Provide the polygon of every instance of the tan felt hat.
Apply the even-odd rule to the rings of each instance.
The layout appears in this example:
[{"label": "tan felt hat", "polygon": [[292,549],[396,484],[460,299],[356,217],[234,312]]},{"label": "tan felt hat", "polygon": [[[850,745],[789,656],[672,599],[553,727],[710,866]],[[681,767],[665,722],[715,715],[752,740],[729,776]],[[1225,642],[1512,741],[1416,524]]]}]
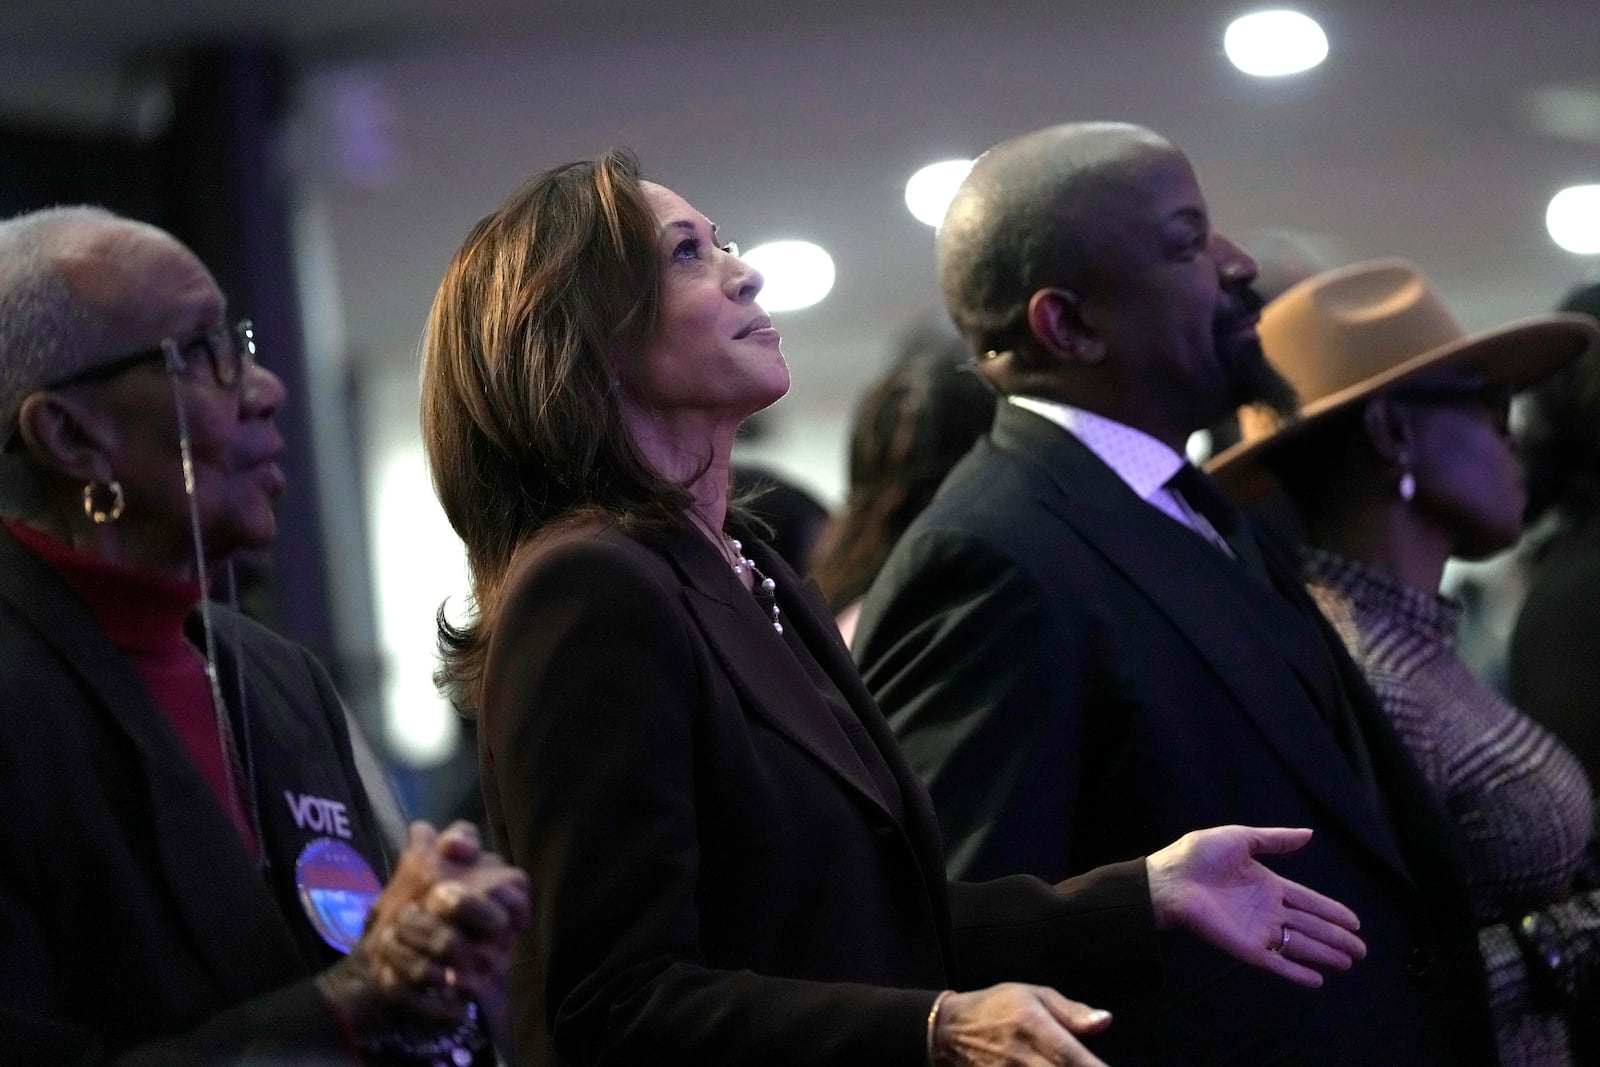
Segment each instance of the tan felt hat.
[{"label": "tan felt hat", "polygon": [[1207,471],[1231,489],[1254,481],[1261,458],[1310,426],[1381,391],[1434,372],[1451,371],[1477,376],[1486,384],[1505,384],[1516,390],[1537,382],[1580,355],[1600,330],[1589,315],[1555,313],[1524,319],[1473,335],[1466,335],[1415,263],[1389,258],[1360,263],[1316,275],[1290,288],[1262,310],[1259,333],[1267,360],[1294,388],[1301,402],[1298,417],[1280,422],[1248,410],[1240,413],[1244,440],[1209,461]]}]

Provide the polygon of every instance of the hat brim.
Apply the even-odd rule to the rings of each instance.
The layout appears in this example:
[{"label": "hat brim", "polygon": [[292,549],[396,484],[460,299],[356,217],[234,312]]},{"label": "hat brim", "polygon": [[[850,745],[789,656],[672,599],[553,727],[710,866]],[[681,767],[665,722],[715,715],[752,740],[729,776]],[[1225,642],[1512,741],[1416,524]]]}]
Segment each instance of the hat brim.
[{"label": "hat brim", "polygon": [[1205,470],[1231,493],[1257,482],[1264,459],[1304,435],[1310,429],[1371,396],[1434,372],[1457,371],[1478,376],[1486,384],[1509,386],[1514,391],[1521,390],[1554,373],[1581,355],[1600,332],[1594,319],[1582,314],[1554,313],[1527,318],[1476,334],[1423,354],[1368,379],[1307,404],[1299,413],[1263,436],[1234,445],[1205,463]]}]

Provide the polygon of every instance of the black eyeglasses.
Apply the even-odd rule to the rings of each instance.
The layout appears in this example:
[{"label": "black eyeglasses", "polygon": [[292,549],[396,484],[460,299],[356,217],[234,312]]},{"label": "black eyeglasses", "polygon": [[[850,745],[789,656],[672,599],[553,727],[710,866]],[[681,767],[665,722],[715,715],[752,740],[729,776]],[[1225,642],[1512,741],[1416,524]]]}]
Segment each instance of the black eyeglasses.
[{"label": "black eyeglasses", "polygon": [[1443,380],[1405,385],[1395,390],[1393,395],[1402,401],[1427,405],[1456,406],[1473,405],[1481,407],[1492,415],[1497,426],[1504,430],[1509,426],[1511,405],[1515,390],[1505,383],[1489,383],[1468,378],[1455,380]]},{"label": "black eyeglasses", "polygon": [[[248,368],[258,361],[251,320],[241,319],[231,325],[221,323],[184,336],[164,339],[159,346],[117,357],[105,363],[46,383],[40,389],[57,389],[70,385],[108,379],[138,364],[159,358],[165,360],[172,371],[181,375],[194,365],[198,349],[209,363],[214,380],[221,388],[230,390],[238,387]],[[14,451],[20,442],[20,429],[14,426],[0,451]]]},{"label": "black eyeglasses", "polygon": [[231,325],[225,323],[206,328],[185,336],[165,339],[156,347],[128,354],[86,370],[50,382],[41,388],[49,389],[109,378],[137,364],[157,358],[168,359],[174,372],[184,373],[192,364],[197,348],[208,360],[216,383],[227,390],[238,387],[248,365],[255,364],[257,353],[251,320],[242,319]]}]

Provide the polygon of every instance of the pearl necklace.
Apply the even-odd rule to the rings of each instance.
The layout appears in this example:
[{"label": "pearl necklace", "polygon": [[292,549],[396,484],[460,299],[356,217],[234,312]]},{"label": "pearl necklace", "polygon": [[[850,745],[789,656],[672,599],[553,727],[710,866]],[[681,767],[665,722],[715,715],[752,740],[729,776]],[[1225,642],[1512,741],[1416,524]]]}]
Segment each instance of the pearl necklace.
[{"label": "pearl necklace", "polygon": [[734,573],[741,576],[747,571],[752,577],[756,588],[770,600],[770,610],[774,631],[779,634],[783,634],[783,627],[779,619],[780,612],[776,597],[777,586],[774,580],[764,575],[757,567],[754,562],[743,554],[742,542],[730,536],[724,535],[728,546],[737,560],[732,566]]}]

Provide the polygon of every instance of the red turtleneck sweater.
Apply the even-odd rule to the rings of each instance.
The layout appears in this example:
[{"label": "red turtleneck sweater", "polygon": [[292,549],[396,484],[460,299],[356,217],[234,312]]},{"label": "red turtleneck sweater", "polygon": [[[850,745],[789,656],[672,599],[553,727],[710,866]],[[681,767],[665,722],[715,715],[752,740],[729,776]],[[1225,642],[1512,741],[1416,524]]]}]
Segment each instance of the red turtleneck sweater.
[{"label": "red turtleneck sweater", "polygon": [[127,657],[163,712],[252,855],[258,847],[242,797],[228,798],[226,763],[203,657],[187,640],[183,625],[202,595],[199,582],[178,582],[108,563],[78,550],[28,525],[6,518],[3,526],[18,542],[47,564],[84,603],[115,646]]}]

